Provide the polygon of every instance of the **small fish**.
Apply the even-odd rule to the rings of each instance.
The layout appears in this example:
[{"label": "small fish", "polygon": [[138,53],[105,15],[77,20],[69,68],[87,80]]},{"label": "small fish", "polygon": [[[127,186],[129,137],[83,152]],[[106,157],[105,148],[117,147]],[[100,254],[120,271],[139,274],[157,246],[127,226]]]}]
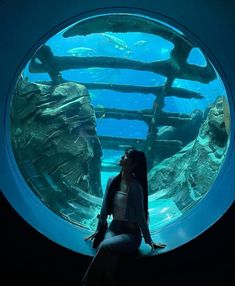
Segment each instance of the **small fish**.
[{"label": "small fish", "polygon": [[145,44],[148,42],[144,40],[140,40],[136,42],[135,41],[134,46],[136,46],[137,47],[145,45]]},{"label": "small fish", "polygon": [[90,48],[86,47],[75,47],[77,48],[73,48],[68,50],[67,51],[68,54],[72,54],[74,56],[90,56],[94,54],[94,50]]},{"label": "small fish", "polygon": [[105,33],[101,33],[102,36],[106,37],[109,41],[114,43],[115,44],[115,48],[121,50],[130,50],[129,46],[126,43],[126,42],[115,36]]}]

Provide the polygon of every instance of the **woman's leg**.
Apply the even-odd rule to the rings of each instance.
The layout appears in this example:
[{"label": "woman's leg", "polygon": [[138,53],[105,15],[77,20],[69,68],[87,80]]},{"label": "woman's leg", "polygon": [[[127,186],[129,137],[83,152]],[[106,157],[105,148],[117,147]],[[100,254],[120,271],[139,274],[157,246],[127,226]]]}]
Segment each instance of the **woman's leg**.
[{"label": "woman's leg", "polygon": [[140,243],[140,239],[135,237],[134,235],[128,234],[123,234],[112,236],[114,234],[108,232],[105,240],[98,246],[97,252],[84,276],[82,282],[82,286],[91,286],[96,285],[96,286],[100,285],[104,286],[107,285],[112,286],[114,283],[114,273],[116,269],[118,258],[120,254],[131,253],[138,249]]},{"label": "woman's leg", "polygon": [[[96,285],[102,285],[103,276],[104,276],[103,270],[104,266],[103,264],[107,264],[108,255],[105,253],[105,249],[101,249],[98,246],[97,251],[90,264],[83,277],[81,282],[81,286],[86,286],[91,285],[89,286]],[[104,241],[112,237],[115,235],[110,229],[108,229],[105,234],[103,242]]]},{"label": "woman's leg", "polygon": [[137,249],[135,241],[133,241],[133,236],[129,234],[122,234],[114,237],[110,240],[105,241],[101,247],[107,249],[107,256],[108,254],[106,267],[104,270],[104,277],[103,281],[102,286],[114,286],[117,284],[115,284],[117,280],[117,272],[118,264],[120,259],[120,255],[133,252]]}]

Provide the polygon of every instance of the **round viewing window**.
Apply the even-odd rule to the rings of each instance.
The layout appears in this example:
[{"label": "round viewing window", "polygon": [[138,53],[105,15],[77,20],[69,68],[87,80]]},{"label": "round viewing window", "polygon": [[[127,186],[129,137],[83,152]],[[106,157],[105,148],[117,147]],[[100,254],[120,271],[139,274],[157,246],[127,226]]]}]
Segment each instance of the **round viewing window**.
[{"label": "round viewing window", "polygon": [[17,80],[11,102],[10,117],[11,144],[20,177],[25,185],[24,192],[41,207],[48,210],[48,214],[78,231],[89,232],[95,229],[108,177],[120,173],[119,161],[125,149],[132,146],[145,152],[148,163],[148,175],[150,230],[153,235],[161,232],[166,226],[170,226],[190,213],[213,191],[212,187],[224,164],[230,140],[230,111],[226,91],[220,75],[200,44],[190,40],[184,33],[169,24],[140,14],[110,13],[82,19],[57,33],[40,46],[26,63]]}]

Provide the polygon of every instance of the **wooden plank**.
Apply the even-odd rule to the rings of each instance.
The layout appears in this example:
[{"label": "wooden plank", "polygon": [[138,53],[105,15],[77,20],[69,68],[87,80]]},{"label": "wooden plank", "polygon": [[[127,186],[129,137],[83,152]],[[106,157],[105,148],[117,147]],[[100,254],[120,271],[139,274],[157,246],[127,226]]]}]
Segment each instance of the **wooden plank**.
[{"label": "wooden plank", "polygon": [[[115,150],[124,150],[129,147],[134,147],[141,150],[144,150],[145,145],[146,141],[145,139],[129,138],[123,138],[108,136],[99,136],[99,139],[101,143],[102,149]],[[154,149],[158,149],[173,148],[177,150],[181,149],[183,145],[181,141],[177,140],[155,140],[153,147]]]},{"label": "wooden plank", "polygon": [[[139,110],[128,110],[112,108],[107,108],[95,107],[95,110],[96,118],[105,118],[105,119],[109,118],[121,120],[123,119],[144,121],[147,125],[149,125],[152,119],[152,111],[151,109]],[[191,117],[189,115],[185,114],[165,112],[161,112],[161,114],[159,120],[159,125],[163,126],[167,126],[182,127],[186,125],[191,121]]]},{"label": "wooden plank", "polygon": [[[142,62],[138,61],[121,58],[109,57],[104,56],[96,57],[88,57],[66,56],[54,56],[53,61],[53,66],[56,67],[56,71],[59,72],[72,69],[90,68],[95,67],[103,68],[126,69],[131,69],[136,70],[153,72],[168,77],[175,73],[179,79],[198,81],[203,83],[207,83],[215,79],[216,75],[210,67],[202,67],[194,65],[185,64],[176,72],[175,62],[171,59],[162,61],[157,61],[149,63]],[[36,62],[35,58],[30,61],[29,66],[29,71],[32,73],[43,73],[48,72],[48,68],[45,68],[45,64],[41,64]],[[54,68],[50,68],[51,72]]]}]

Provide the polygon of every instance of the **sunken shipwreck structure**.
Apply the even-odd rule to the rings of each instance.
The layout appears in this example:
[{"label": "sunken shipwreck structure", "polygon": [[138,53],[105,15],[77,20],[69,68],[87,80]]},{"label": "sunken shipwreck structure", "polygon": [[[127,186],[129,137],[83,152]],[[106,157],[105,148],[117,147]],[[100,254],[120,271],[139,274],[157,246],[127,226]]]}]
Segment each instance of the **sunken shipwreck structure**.
[{"label": "sunken shipwreck structure", "polygon": [[[215,103],[203,112],[196,109],[190,114],[164,111],[165,99],[171,97],[200,100],[208,95],[173,86],[174,79],[181,79],[208,83],[216,79],[217,75],[210,61],[206,60],[206,65],[202,67],[188,63],[187,59],[194,46],[176,31],[158,22],[131,15],[107,15],[85,20],[72,26],[63,33],[64,38],[94,33],[126,33],[137,32],[153,34],[165,39],[174,45],[169,59],[147,63],[125,58],[102,56],[62,56],[54,55],[49,45],[42,45],[29,62],[29,72],[34,73],[48,73],[51,80],[32,82],[21,76],[15,89],[12,102],[11,123],[13,150],[22,175],[33,192],[51,209],[66,219],[85,227],[93,228],[103,195],[101,183],[101,172],[119,172],[120,166],[102,164],[103,150],[123,150],[130,146],[143,150],[147,155],[149,174],[149,199],[150,207],[158,199],[171,198],[182,213],[197,202],[205,195],[212,185],[225,157],[229,133],[229,112],[225,95],[215,99]],[[108,82],[90,83],[63,80],[63,71],[92,67],[149,71],[167,77],[163,86],[152,86],[116,84]],[[124,94],[131,93],[151,94],[155,96],[151,109],[146,109],[135,111],[131,110],[93,106],[91,102],[90,91],[94,89],[116,91]],[[148,131],[145,139],[135,138],[119,138],[111,136],[98,136],[96,129],[96,120],[103,117],[107,118],[143,121],[147,125]],[[155,221],[156,212],[150,210],[150,221]],[[207,178],[203,177],[206,171]],[[150,228],[156,228],[157,224]]]}]

